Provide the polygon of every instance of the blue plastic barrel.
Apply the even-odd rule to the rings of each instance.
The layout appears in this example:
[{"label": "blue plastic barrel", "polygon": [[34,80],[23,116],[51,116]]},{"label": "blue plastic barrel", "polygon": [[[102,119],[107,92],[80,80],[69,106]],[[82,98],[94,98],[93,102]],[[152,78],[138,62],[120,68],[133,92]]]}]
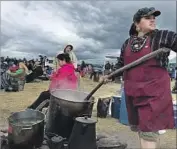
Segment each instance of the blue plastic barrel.
[{"label": "blue plastic barrel", "polygon": [[120,113],[120,120],[119,118],[120,123],[125,124],[123,125],[128,125],[129,124],[128,119],[128,115],[126,105],[124,88],[123,87],[121,94],[121,98]]},{"label": "blue plastic barrel", "polygon": [[121,99],[120,101],[121,97],[119,96],[113,96],[112,99],[113,99],[111,107],[111,116],[114,118],[119,119],[120,115],[120,109]]}]

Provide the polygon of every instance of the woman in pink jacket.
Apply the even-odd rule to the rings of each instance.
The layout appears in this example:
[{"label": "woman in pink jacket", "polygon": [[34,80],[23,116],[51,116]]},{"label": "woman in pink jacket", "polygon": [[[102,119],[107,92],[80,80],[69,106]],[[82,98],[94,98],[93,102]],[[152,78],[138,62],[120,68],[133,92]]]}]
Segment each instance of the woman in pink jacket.
[{"label": "woman in pink jacket", "polygon": [[[42,92],[35,102],[27,108],[35,109],[44,101],[48,99],[50,99],[50,95],[51,91],[53,91],[57,89],[69,89],[76,90],[78,86],[78,80],[76,75],[75,74],[75,69],[72,63],[71,62],[70,58],[68,54],[59,54],[57,57],[59,64],[60,68],[55,72],[52,74],[51,79],[51,84],[50,82],[49,90]],[[46,106],[48,106],[47,104]]]}]

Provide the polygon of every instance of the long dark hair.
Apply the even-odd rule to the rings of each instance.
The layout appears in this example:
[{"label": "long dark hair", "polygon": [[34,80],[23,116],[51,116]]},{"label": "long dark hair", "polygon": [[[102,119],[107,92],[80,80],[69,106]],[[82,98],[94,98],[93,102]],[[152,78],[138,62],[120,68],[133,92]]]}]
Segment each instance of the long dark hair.
[{"label": "long dark hair", "polygon": [[137,32],[135,23],[132,23],[132,24],[129,31],[129,36],[134,36],[138,35],[138,30]]},{"label": "long dark hair", "polygon": [[71,63],[71,58],[70,60],[69,54],[65,53],[63,53],[58,55],[57,54],[57,59],[62,61],[66,61],[66,63]]}]

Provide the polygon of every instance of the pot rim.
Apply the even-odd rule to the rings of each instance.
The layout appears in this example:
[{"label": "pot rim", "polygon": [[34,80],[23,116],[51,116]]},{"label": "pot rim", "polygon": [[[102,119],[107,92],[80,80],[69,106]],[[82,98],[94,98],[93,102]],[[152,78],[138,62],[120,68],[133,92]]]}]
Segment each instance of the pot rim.
[{"label": "pot rim", "polygon": [[8,121],[9,125],[17,127],[22,127],[24,126],[15,125],[17,124],[10,123],[10,119],[14,114],[22,112],[29,111],[31,110],[32,111],[38,112],[44,115],[42,116],[44,117],[43,120],[41,120],[38,122],[31,125],[29,126],[33,127],[35,125],[40,123],[45,120],[45,115],[41,112],[37,110],[29,109],[25,109],[27,110],[21,110],[17,112],[15,112],[8,117]]},{"label": "pot rim", "polygon": [[76,101],[78,102],[69,100],[64,99],[60,99],[57,97],[53,95],[50,96],[54,96],[52,97],[57,98],[60,100],[72,103],[97,103],[95,101],[91,99],[92,100],[85,101],[79,101],[81,102]]},{"label": "pot rim", "polygon": [[51,96],[52,96],[60,100],[61,100],[74,103],[90,103],[94,102],[95,97],[93,95],[89,100],[83,101],[74,101],[60,98],[56,97],[53,92],[58,91],[74,91],[80,93],[78,92],[83,93],[88,95],[90,93],[81,91],[69,89],[57,89],[55,90],[54,90],[50,92]]},{"label": "pot rim", "polygon": [[84,92],[76,90],[68,89],[57,89],[55,90],[54,90],[50,92],[51,96],[52,96],[60,100],[63,100],[68,102],[77,103],[90,103],[94,102],[95,97],[93,95],[89,100],[83,101],[74,101],[60,98],[56,97],[54,94],[55,91],[70,91],[74,92],[72,91],[76,92],[80,93],[78,92],[88,95],[89,93],[88,92]]}]

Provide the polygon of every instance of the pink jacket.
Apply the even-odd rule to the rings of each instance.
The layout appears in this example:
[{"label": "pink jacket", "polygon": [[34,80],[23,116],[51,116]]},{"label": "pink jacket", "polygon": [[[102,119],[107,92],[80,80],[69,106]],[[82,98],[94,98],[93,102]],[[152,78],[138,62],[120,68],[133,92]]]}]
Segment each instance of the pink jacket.
[{"label": "pink jacket", "polygon": [[49,87],[50,92],[51,90],[60,89],[71,89],[76,90],[78,85],[78,79],[75,73],[75,69],[73,65],[74,64],[66,64],[62,66],[57,70],[57,71],[52,74],[51,79],[51,83]]}]

